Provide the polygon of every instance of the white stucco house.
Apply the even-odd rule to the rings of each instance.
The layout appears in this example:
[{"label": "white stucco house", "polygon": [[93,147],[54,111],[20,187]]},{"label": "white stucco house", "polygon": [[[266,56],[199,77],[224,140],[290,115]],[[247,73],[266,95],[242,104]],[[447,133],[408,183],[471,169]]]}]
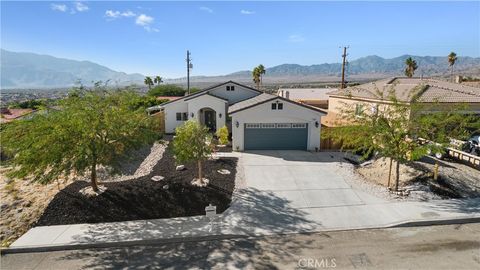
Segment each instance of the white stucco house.
[{"label": "white stucco house", "polygon": [[252,150],[267,150],[288,149],[316,151],[320,149],[321,117],[326,114],[317,108],[286,99],[280,96],[267,94],[250,87],[232,81],[228,81],[202,90],[175,100],[151,108],[149,109],[163,110],[165,117],[165,133],[170,134],[175,133],[175,128],[191,119],[195,119],[209,128],[213,132],[226,125],[232,136],[232,149],[237,151]]}]

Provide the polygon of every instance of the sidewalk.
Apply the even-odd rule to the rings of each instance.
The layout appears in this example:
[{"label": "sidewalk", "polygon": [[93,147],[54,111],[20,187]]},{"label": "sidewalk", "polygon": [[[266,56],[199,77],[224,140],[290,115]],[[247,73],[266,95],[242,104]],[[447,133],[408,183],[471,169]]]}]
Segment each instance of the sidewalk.
[{"label": "sidewalk", "polygon": [[442,200],[426,202],[398,202],[351,206],[293,209],[279,209],[277,205],[268,201],[258,204],[258,198],[252,190],[245,189],[239,191],[230,208],[222,214],[218,215],[212,226],[209,220],[203,216],[180,218],[147,220],[94,224],[82,224],[36,227],[30,230],[11,245],[9,249],[3,252],[17,252],[59,250],[79,248],[128,245],[174,241],[185,241],[203,239],[256,236],[310,232],[395,227],[405,225],[447,224],[480,221],[480,198],[465,200]]}]

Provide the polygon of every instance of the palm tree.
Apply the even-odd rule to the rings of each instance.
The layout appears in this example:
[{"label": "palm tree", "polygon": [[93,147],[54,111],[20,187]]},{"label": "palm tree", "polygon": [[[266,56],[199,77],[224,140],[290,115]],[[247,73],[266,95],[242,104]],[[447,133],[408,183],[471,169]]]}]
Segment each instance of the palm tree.
[{"label": "palm tree", "polygon": [[150,89],[152,88],[150,87],[154,85],[154,83],[151,77],[147,76],[146,76],[144,80],[144,84],[148,86],[149,90]]},{"label": "palm tree", "polygon": [[456,53],[452,52],[448,55],[448,61],[451,68],[451,75],[452,81],[454,80],[453,76],[454,72],[454,65],[457,59],[457,57]]},{"label": "palm tree", "polygon": [[163,82],[162,77],[157,75],[154,79],[154,84],[155,82],[158,86],[159,85]]},{"label": "palm tree", "polygon": [[262,82],[263,76],[266,72],[265,68],[261,63],[258,67],[258,68],[260,75],[260,85],[264,86],[263,85],[263,80]]},{"label": "palm tree", "polygon": [[259,86],[261,78],[261,74],[259,68],[260,67],[255,67],[253,71],[252,72],[253,81],[256,85],[257,89],[259,89]]},{"label": "palm tree", "polygon": [[416,61],[414,60],[410,57],[408,57],[405,61],[406,66],[405,71],[405,75],[410,78],[413,77],[415,71],[418,67]]}]

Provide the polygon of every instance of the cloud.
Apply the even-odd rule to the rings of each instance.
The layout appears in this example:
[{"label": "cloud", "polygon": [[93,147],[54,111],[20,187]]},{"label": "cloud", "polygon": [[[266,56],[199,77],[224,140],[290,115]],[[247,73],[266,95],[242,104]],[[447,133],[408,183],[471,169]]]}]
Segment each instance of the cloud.
[{"label": "cloud", "polygon": [[137,15],[133,12],[128,10],[129,11],[123,12],[122,11],[121,16],[126,17],[133,17]]},{"label": "cloud", "polygon": [[106,10],[105,15],[105,16],[109,18],[114,19],[122,17],[133,17],[137,15],[131,11],[127,11],[123,12],[111,10]]},{"label": "cloud", "polygon": [[140,14],[136,19],[135,23],[138,25],[143,26],[147,26],[154,22],[154,18],[144,14]]},{"label": "cloud", "polygon": [[146,31],[151,32],[159,32],[159,30],[158,29],[151,26],[151,25],[154,21],[154,18],[150,16],[143,14],[141,14],[136,18],[135,23],[136,24],[143,27]]},{"label": "cloud", "polygon": [[67,6],[64,4],[56,4],[52,3],[50,6],[52,10],[56,11],[65,12],[67,11]]},{"label": "cloud", "polygon": [[305,38],[301,35],[295,34],[293,34],[288,37],[288,41],[292,43],[300,43],[305,41]]},{"label": "cloud", "polygon": [[241,14],[246,15],[250,15],[255,14],[255,11],[243,10],[243,8],[240,12]]},{"label": "cloud", "polygon": [[200,10],[208,13],[213,13],[214,12],[213,9],[203,6],[199,8]]},{"label": "cloud", "polygon": [[89,7],[83,3],[81,2],[76,2],[75,1],[74,6],[76,10],[76,11],[81,12],[88,11],[89,9]]}]

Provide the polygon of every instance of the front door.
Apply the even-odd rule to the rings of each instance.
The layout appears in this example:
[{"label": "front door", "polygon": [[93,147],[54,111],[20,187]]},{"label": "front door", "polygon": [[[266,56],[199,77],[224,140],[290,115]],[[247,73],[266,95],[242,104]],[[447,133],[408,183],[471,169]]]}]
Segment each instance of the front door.
[{"label": "front door", "polygon": [[211,110],[208,110],[204,111],[205,126],[207,126],[208,127],[210,131],[216,131],[216,115],[215,111]]}]

